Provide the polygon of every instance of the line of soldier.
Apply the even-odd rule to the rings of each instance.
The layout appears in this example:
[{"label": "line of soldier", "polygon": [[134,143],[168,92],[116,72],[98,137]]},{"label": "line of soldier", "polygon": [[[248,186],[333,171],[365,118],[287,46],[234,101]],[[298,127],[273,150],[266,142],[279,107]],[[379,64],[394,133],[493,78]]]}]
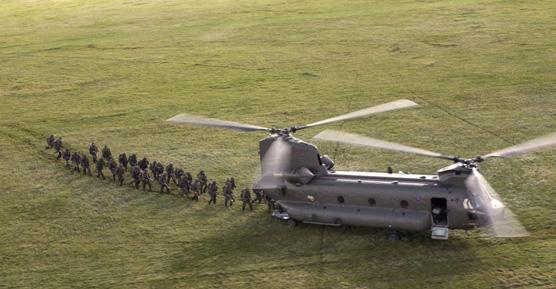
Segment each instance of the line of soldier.
[{"label": "line of soldier", "polygon": [[[174,183],[179,190],[181,196],[197,201],[201,195],[208,192],[210,199],[208,205],[216,204],[218,192],[218,186],[215,180],[209,181],[203,169],[198,173],[194,181],[192,174],[180,168],[174,168],[172,162],[165,167],[161,162],[154,161],[150,163],[146,157],[138,161],[136,155],[132,154],[128,157],[125,152],[118,155],[118,162],[114,159],[110,149],[107,144],[102,148],[100,158],[98,157],[99,147],[92,141],[88,149],[96,169],[96,178],[106,179],[103,170],[107,167],[112,174],[112,180],[122,186],[125,181],[124,174],[129,170],[132,181],[128,184],[138,190],[141,184],[143,191],[152,190],[150,171],[160,187],[160,193],[170,193],[170,184]],[[81,173],[92,176],[89,158],[85,153],[73,152],[63,146],[61,137],[51,135],[46,140],[47,144],[46,149],[54,149],[57,161],[62,158],[66,162],[65,166],[72,169],[72,173]],[[242,211],[248,208],[253,211],[253,203],[261,203],[264,198],[270,211],[272,208],[271,201],[263,197],[262,190],[253,190],[256,198],[252,199],[250,190],[247,186],[241,191]],[[235,178],[227,178],[222,189],[225,207],[231,207],[235,201],[234,192],[236,188]]]}]

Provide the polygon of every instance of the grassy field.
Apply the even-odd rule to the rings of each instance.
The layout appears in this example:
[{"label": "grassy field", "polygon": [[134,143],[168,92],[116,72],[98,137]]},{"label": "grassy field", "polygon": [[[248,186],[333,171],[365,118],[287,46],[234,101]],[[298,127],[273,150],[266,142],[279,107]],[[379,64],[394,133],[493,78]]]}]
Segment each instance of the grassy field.
[{"label": "grassy field", "polygon": [[[494,287],[553,288],[556,277],[556,153],[552,150],[517,159],[489,161],[481,169],[532,236],[511,240],[490,239],[479,232],[453,232],[448,242],[431,241],[428,233],[411,234],[399,242],[387,241],[388,230],[302,226],[293,230],[268,216],[262,204],[253,212],[224,208],[221,198],[217,207],[208,207],[206,198],[197,204],[174,196],[145,193],[94,178],[73,175],[44,150],[44,139],[51,133],[60,134],[71,149],[85,151],[88,142],[109,143],[114,154],[125,151],[165,162],[169,161],[195,172],[202,168],[221,184],[226,177],[235,175],[241,185],[249,181],[257,164],[257,141],[265,135],[167,125],[164,120],[182,111],[265,126],[303,124],[404,97],[418,102],[420,107],[330,127],[460,156],[474,156],[556,131],[556,1],[368,1],[218,0],[196,1],[4,1],[0,2],[0,288],[66,288],[89,287],[110,288],[483,288]],[[332,156],[340,169],[384,171],[389,164],[397,170],[430,173],[447,164],[442,161],[319,143],[320,150]],[[310,129],[296,135],[309,141],[320,129]]]}]

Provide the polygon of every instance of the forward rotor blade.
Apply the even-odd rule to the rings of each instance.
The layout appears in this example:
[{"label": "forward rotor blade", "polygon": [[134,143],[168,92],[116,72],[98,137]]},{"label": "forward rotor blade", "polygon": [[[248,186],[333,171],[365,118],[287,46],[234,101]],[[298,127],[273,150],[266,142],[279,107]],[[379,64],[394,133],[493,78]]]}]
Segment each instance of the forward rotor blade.
[{"label": "forward rotor blade", "polygon": [[488,227],[489,232],[492,236],[501,238],[522,237],[529,235],[527,231],[519,222],[511,211],[501,201],[499,196],[480,172],[475,168],[473,168],[472,173],[466,180],[466,186],[473,196],[475,201],[474,204],[478,212],[478,216],[482,226]]},{"label": "forward rotor blade", "polygon": [[375,106],[364,109],[346,114],[316,122],[297,128],[302,129],[321,125],[334,123],[342,121],[360,118],[379,113],[401,109],[416,106],[418,105],[414,102],[406,99],[401,99],[403,100],[399,100]]},{"label": "forward rotor blade", "polygon": [[438,153],[421,149],[399,144],[380,140],[353,134],[341,132],[330,130],[325,130],[314,137],[314,139],[343,143],[347,144],[371,147],[387,150],[414,154],[423,156],[443,159],[454,160],[455,158]]},{"label": "forward rotor blade", "polygon": [[492,157],[510,158],[536,151],[549,146],[556,145],[556,133],[552,133],[545,136],[534,139],[530,141],[493,152],[481,157],[484,159]]},{"label": "forward rotor blade", "polygon": [[201,126],[214,127],[227,129],[245,132],[258,131],[267,131],[270,129],[263,127],[257,126],[228,121],[221,120],[212,118],[208,118],[200,117],[182,113],[171,118],[167,120],[167,122],[177,124],[189,124]]},{"label": "forward rotor blade", "polygon": [[261,176],[256,186],[258,189],[268,189],[281,188],[284,184],[283,175],[289,167],[291,155],[291,148],[282,137],[278,137],[270,146],[261,160]]}]

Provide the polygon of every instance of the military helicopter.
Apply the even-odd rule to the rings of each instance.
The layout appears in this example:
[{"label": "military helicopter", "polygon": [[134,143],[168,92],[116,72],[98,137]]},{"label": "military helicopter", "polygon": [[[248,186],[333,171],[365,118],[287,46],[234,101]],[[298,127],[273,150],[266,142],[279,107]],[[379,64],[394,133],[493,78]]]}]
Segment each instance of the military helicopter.
[{"label": "military helicopter", "polygon": [[245,132],[267,131],[269,136],[259,141],[259,153],[261,161],[261,176],[253,186],[272,199],[277,208],[273,215],[288,222],[292,227],[301,222],[311,224],[338,226],[361,226],[394,229],[395,235],[399,231],[431,231],[431,239],[448,240],[449,229],[468,229],[478,227],[488,227],[490,234],[496,237],[520,237],[528,234],[478,170],[478,163],[494,157],[514,157],[556,144],[556,133],[485,155],[465,159],[347,133],[328,131],[320,132],[315,139],[403,152],[452,161],[452,165],[438,170],[437,175],[372,172],[334,171],[334,162],[327,155],[321,155],[316,146],[296,138],[292,134],[302,129],[370,116],[379,113],[417,106],[411,100],[398,100],[309,124],[284,128],[269,128],[184,114],[176,115],[166,121],[176,124],[188,124],[221,128]]}]

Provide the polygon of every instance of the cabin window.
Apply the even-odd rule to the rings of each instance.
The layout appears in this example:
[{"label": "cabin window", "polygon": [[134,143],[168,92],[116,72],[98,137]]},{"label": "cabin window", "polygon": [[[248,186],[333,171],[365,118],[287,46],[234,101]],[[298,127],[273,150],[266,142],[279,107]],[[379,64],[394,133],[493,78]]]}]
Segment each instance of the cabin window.
[{"label": "cabin window", "polygon": [[406,209],[408,206],[408,201],[404,200],[403,199],[400,203],[401,208]]},{"label": "cabin window", "polygon": [[343,196],[339,196],[338,195],[337,200],[340,204],[343,204],[344,202],[345,201]]},{"label": "cabin window", "polygon": [[368,203],[371,207],[372,206],[376,205],[376,200],[374,198],[370,198],[368,199]]}]

